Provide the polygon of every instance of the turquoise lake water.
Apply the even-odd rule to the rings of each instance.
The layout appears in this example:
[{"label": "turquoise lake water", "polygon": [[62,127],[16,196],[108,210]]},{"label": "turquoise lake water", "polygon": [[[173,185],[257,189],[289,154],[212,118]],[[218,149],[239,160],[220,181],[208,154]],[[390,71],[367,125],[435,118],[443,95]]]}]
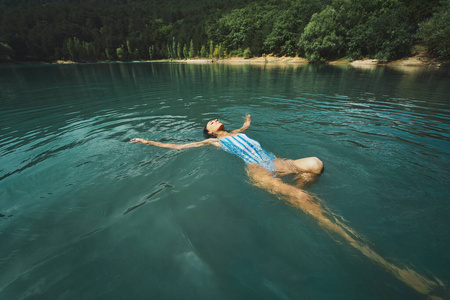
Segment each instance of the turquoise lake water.
[{"label": "turquoise lake water", "polygon": [[136,137],[171,143],[202,141],[202,129],[208,120],[219,118],[228,130],[241,127],[246,114],[252,114],[252,124],[245,134],[259,141],[265,149],[282,158],[318,157],[325,163],[325,173],[308,191],[318,196],[328,208],[362,236],[373,250],[388,261],[414,270],[427,278],[438,278],[448,289],[438,293],[444,299],[449,296],[450,274],[450,72],[446,70],[376,68],[358,69],[348,66],[287,65],[199,65],[156,63],[125,64],[43,65],[1,66],[0,72],[0,299],[371,299],[427,299],[419,293],[350,246],[322,229],[313,218],[249,182],[241,159],[223,151],[207,147],[178,151],[128,143]]}]

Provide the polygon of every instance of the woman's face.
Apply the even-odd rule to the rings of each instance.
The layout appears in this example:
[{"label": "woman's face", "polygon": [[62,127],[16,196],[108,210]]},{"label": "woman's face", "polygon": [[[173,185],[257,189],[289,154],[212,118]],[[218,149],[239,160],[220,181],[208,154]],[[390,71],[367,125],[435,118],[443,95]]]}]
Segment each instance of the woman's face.
[{"label": "woman's face", "polygon": [[221,122],[216,119],[214,120],[212,120],[207,123],[206,128],[210,133],[213,133],[224,130],[224,126]]}]

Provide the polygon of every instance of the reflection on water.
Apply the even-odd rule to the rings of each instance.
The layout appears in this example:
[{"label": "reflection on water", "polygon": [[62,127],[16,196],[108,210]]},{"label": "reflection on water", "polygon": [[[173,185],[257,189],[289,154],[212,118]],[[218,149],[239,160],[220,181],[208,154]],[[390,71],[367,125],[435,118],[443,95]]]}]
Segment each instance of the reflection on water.
[{"label": "reflection on water", "polygon": [[221,151],[207,148],[177,151],[128,144],[129,138],[140,137],[174,144],[202,140],[202,128],[209,119],[220,118],[228,129],[240,127],[245,114],[252,113],[253,123],[247,134],[279,157],[294,158],[318,156],[326,163],[326,172],[311,189],[332,211],[346,218],[342,224],[364,235],[387,265],[405,265],[428,278],[435,276],[448,286],[448,239],[450,140],[448,71],[422,69],[412,73],[383,66],[364,71],[350,66],[185,64],[151,63],[147,64],[105,64],[46,66],[1,66],[0,78],[0,269],[0,298],[11,299],[27,298],[74,299],[83,298],[116,299],[149,297],[170,299],[182,294],[194,299],[330,299],[423,299],[421,295],[347,246],[337,244],[314,223],[273,196],[250,185],[240,160]]}]

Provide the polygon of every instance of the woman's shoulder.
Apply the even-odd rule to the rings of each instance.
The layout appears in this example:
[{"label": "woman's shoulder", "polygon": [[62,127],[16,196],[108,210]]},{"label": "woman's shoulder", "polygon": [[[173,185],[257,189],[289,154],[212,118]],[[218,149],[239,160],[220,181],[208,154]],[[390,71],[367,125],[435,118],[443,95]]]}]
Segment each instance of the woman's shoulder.
[{"label": "woman's shoulder", "polygon": [[212,145],[217,147],[221,147],[222,146],[222,142],[221,144],[220,139],[216,138],[210,138],[205,140],[202,142],[208,145]]}]

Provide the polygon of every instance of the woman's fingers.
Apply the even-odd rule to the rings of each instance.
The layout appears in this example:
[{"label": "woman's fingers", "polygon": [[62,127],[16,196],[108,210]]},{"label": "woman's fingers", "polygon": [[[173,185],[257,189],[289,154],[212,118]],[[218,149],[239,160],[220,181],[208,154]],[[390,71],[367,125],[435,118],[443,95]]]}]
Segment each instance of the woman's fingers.
[{"label": "woman's fingers", "polygon": [[130,142],[131,143],[140,143],[142,139],[138,138],[133,138],[135,139],[131,139]]}]

